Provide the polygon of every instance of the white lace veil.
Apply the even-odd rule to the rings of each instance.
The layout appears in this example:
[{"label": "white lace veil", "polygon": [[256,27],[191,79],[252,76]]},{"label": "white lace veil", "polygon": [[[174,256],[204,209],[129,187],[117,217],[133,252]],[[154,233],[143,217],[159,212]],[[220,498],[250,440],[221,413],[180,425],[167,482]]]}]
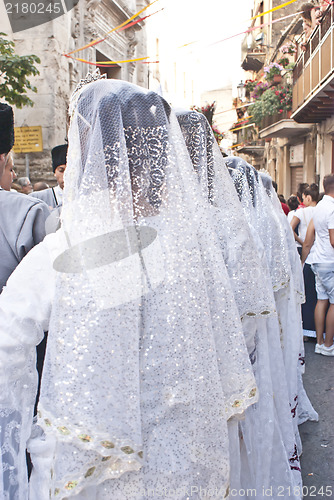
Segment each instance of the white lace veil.
[{"label": "white lace veil", "polygon": [[49,452],[49,481],[52,493],[68,497],[85,488],[122,475],[126,471],[137,471],[142,481],[152,484],[222,485],[227,489],[229,464],[226,421],[231,415],[241,412],[257,399],[255,384],[232,291],[207,207],[203,202],[178,124],[167,103],[158,95],[125,82],[107,80],[92,83],[82,89],[71,122],[62,216],[62,228],[59,232],[62,251],[55,255],[54,266],[58,273],[39,403],[38,423],[44,430]]},{"label": "white lace veil", "polygon": [[293,285],[297,295],[297,299],[299,303],[303,303],[305,300],[304,282],[302,268],[299,255],[297,251],[295,241],[292,230],[287,218],[282,209],[281,204],[272,184],[272,180],[269,175],[261,172],[260,177],[276,214],[285,233],[289,259],[293,281]]},{"label": "white lace veil", "polygon": [[260,179],[257,171],[245,161],[238,157],[225,157],[224,161],[230,173],[240,200],[249,223],[256,231],[264,247],[272,281],[273,290],[276,291],[287,286],[290,280],[290,265],[285,231],[280,223],[279,219],[273,208],[266,191]]},{"label": "white lace veil", "polygon": [[196,173],[197,173],[203,195],[209,202],[217,236],[218,235],[239,312],[241,317],[247,316],[267,315],[275,311],[275,307],[270,288],[270,277],[266,274],[267,269],[261,260],[260,251],[254,240],[246,218],[220,151],[209,124],[204,115],[195,111],[176,110],[177,117]]}]

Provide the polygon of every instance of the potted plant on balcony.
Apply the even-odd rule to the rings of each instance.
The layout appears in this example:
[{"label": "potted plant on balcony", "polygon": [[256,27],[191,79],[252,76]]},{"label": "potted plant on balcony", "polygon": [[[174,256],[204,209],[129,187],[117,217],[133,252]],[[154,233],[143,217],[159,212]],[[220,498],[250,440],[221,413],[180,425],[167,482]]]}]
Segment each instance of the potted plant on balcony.
[{"label": "potted plant on balcony", "polygon": [[222,133],[214,126],[212,126],[212,130],[216,140],[219,145],[221,141],[224,137],[224,133]]},{"label": "potted plant on balcony", "polygon": [[277,119],[280,119],[280,115],[283,115],[285,111],[289,112],[292,107],[292,90],[291,85],[287,84],[288,85],[277,87],[273,86],[267,89],[248,109],[248,111],[251,116],[250,121],[259,126],[265,117],[275,115],[277,114]]},{"label": "potted plant on balcony", "polygon": [[291,55],[296,53],[297,51],[296,45],[292,42],[291,41],[281,47],[280,50],[281,53],[284,54],[289,54]]},{"label": "potted plant on balcony", "polygon": [[199,107],[195,105],[191,107],[191,109],[200,113],[204,114],[208,121],[218,144],[220,143],[224,136],[224,134],[222,133],[215,127],[212,124],[213,117],[216,106],[216,102],[214,101],[213,103],[207,104],[204,106]]},{"label": "potted plant on balcony", "polygon": [[283,57],[277,62],[285,69],[286,69],[290,63],[290,62],[289,58],[285,57]]},{"label": "potted plant on balcony", "polygon": [[281,71],[284,69],[283,66],[275,62],[274,62],[267,65],[269,66],[264,67],[265,78],[267,81],[271,81],[275,83],[280,83],[282,79]]},{"label": "potted plant on balcony", "polygon": [[261,81],[257,83],[252,93],[251,94],[251,98],[255,100],[259,99],[264,92],[269,88],[269,84],[270,83]]},{"label": "potted plant on balcony", "polygon": [[249,98],[254,90],[258,82],[255,80],[249,79],[245,81],[245,85],[246,97]]},{"label": "potted plant on balcony", "polygon": [[216,103],[215,101],[213,102],[204,106],[199,107],[197,106],[192,106],[191,109],[201,113],[204,114],[208,121],[211,127],[214,113],[216,108]]}]

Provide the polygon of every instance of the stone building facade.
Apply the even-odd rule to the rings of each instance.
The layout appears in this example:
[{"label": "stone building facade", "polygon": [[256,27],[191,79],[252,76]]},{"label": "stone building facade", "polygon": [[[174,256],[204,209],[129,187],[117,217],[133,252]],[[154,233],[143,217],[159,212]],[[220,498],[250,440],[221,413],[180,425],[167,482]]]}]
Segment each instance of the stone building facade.
[{"label": "stone building facade", "polygon": [[[295,192],[299,182],[318,183],[321,190],[323,177],[328,174],[334,172],[334,5],[326,3],[320,24],[313,27],[308,39],[303,32],[302,20],[299,14],[303,1],[297,1],[271,14],[273,20],[292,14],[293,16],[257,31],[252,40],[245,40],[242,47],[243,53],[242,67],[248,72],[245,77],[259,80],[265,64],[279,60],[281,47],[288,43],[294,44],[297,51],[290,59],[294,64],[293,71],[286,71],[282,81],[292,85],[292,110],[288,113],[265,117],[260,126],[254,129],[256,138],[245,146],[236,149],[237,154],[248,153],[247,159],[256,167],[266,169],[278,184],[278,190],[286,197]],[[254,15],[278,6],[277,0],[254,0]],[[270,22],[269,15],[258,18],[255,23]],[[317,7],[322,7],[323,1],[314,0],[313,4]]]},{"label": "stone building facade", "polygon": [[[65,142],[69,123],[67,110],[70,96],[78,81],[86,75],[88,71],[93,71],[96,67],[65,57],[63,54],[84,46],[94,40],[102,37],[113,28],[123,23],[141,9],[148,5],[149,0],[79,0],[76,6],[60,17],[39,26],[13,33],[8,21],[3,31],[15,42],[15,50],[19,55],[36,54],[42,62],[38,67],[40,72],[39,76],[31,78],[31,82],[37,87],[37,94],[28,95],[34,102],[34,106],[15,110],[15,126],[41,126],[43,137],[43,153],[29,153],[29,172],[32,182],[44,180],[53,186],[54,180],[51,168],[50,150],[55,146]],[[78,57],[95,63],[108,60],[119,61],[147,56],[145,21],[141,21],[130,28],[112,33],[103,42],[74,54]],[[107,73],[107,77],[126,80],[147,88],[148,81],[147,65],[139,63],[122,63],[109,68],[100,69],[102,73]],[[26,156],[18,153],[14,159],[18,177],[26,174]],[[0,15],[6,18],[6,13],[1,11],[5,6],[0,5]]]}]

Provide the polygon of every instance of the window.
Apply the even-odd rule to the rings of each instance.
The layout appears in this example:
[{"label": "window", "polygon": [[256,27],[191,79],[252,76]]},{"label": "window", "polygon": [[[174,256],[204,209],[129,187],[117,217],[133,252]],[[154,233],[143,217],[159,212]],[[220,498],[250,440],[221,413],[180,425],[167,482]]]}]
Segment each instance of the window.
[{"label": "window", "polygon": [[[115,66],[103,68],[104,67],[100,67],[100,70],[101,74],[106,74],[108,79],[121,79],[121,68],[119,65],[115,65]],[[96,62],[102,61],[107,61],[111,60],[111,58],[107,57],[103,54],[100,52],[96,50]]]}]

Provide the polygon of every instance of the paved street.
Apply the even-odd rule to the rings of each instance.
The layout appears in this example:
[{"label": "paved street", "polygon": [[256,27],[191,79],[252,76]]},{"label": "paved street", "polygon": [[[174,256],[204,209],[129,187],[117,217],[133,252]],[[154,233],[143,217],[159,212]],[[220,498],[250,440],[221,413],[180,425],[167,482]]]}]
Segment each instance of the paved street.
[{"label": "paved street", "polygon": [[[308,395],[315,409],[319,415],[319,422],[307,422],[300,426],[300,430],[303,446],[303,453],[301,459],[304,489],[305,494],[304,499],[317,499],[334,498],[334,377],[334,357],[327,357],[320,355],[314,353],[315,340],[311,339],[305,343],[306,367],[304,378],[304,385]],[[326,485],[328,488],[326,493]]]}]

